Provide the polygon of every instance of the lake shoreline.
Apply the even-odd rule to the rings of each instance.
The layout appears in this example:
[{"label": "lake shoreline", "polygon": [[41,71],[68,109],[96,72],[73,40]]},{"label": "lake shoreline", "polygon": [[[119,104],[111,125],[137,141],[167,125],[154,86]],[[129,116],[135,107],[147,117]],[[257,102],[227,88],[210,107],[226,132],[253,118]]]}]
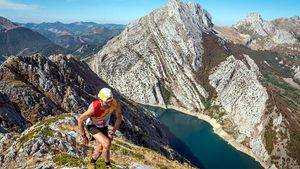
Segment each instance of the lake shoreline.
[{"label": "lake shoreline", "polygon": [[210,116],[199,113],[193,113],[183,108],[178,107],[174,106],[164,106],[153,104],[149,104],[139,103],[145,105],[146,105],[163,108],[166,109],[173,109],[186,114],[196,117],[201,120],[203,120],[209,123],[213,128],[214,133],[221,137],[224,140],[232,146],[237,150],[242,152],[248,155],[254,159],[255,159],[255,161],[259,162],[262,167],[266,169],[268,168],[266,163],[265,163],[258,158],[251,150],[251,149],[245,146],[240,143],[238,143],[235,139],[222,129],[222,126],[216,121],[217,120],[210,117]]}]

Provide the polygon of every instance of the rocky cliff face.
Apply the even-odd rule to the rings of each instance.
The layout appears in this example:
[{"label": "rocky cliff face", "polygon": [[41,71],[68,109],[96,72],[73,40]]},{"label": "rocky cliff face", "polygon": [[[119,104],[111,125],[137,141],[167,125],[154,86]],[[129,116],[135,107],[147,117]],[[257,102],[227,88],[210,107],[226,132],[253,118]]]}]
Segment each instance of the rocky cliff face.
[{"label": "rocky cliff face", "polygon": [[[235,25],[231,28],[225,27],[215,27],[216,31],[219,32],[220,36],[232,42],[246,45],[255,50],[270,50],[278,52],[285,54],[295,54],[300,55],[299,31],[299,18],[297,17],[282,19],[284,18],[271,21],[267,21],[262,19],[261,15],[257,13],[250,13],[246,18],[240,21]],[[289,26],[283,26],[287,24]]]},{"label": "rocky cliff face", "polygon": [[[184,4],[178,0],[174,0],[169,2],[167,6],[156,10],[148,15],[130,24],[121,35],[114,39],[100,52],[96,55],[90,65],[95,72],[123,93],[138,102],[158,103],[164,105],[168,102],[175,103],[191,109],[203,109],[204,107],[200,99],[208,96],[204,88],[196,83],[193,72],[198,70],[203,63],[201,57],[203,53],[202,38],[203,33],[210,30],[212,25],[210,20],[210,16],[200,5],[194,4]],[[189,98],[196,98],[192,100]]]},{"label": "rocky cliff face", "polygon": [[[227,132],[233,135],[237,141],[249,147],[261,161],[270,166],[275,163],[277,167],[283,166],[283,161],[289,161],[286,166],[291,167],[297,166],[297,155],[292,153],[298,152],[300,147],[296,145],[297,136],[286,138],[289,143],[282,146],[278,145],[275,139],[274,133],[280,133],[284,125],[289,126],[285,132],[290,134],[299,132],[296,127],[299,122],[299,106],[293,106],[287,105],[291,112],[284,111],[286,115],[281,122],[282,126],[276,129],[267,126],[281,113],[274,108],[282,107],[281,103],[285,103],[295,96],[299,96],[299,91],[293,89],[293,94],[283,91],[284,97],[276,97],[277,101],[274,101],[274,97],[270,86],[285,84],[283,78],[292,77],[292,68],[275,62],[275,58],[279,59],[286,58],[286,65],[297,63],[293,59],[280,56],[270,52],[257,52],[241,46],[226,42],[212,28],[211,17],[200,5],[191,3],[185,4],[178,0],[170,0],[167,5],[132,23],[117,37],[113,39],[95,56],[86,60],[94,71],[122,93],[136,101],[146,103],[155,103],[164,106],[170,105],[184,108],[196,112],[206,112],[216,108],[217,115],[209,114],[217,118]],[[256,31],[257,36],[268,36],[271,31],[278,29],[264,22],[258,15],[249,16],[245,22],[253,24],[252,31]],[[280,29],[278,34],[273,34],[271,39],[275,38],[276,43],[281,44],[299,43],[294,39],[276,38],[282,36]],[[277,148],[289,153],[281,154],[272,152]],[[269,76],[276,77],[274,81],[269,80]],[[294,148],[289,148],[288,144],[294,144]],[[292,116],[297,117],[295,121],[291,119]],[[235,34],[240,34],[237,30]]]},{"label": "rocky cliff face", "polygon": [[[210,84],[216,89],[217,93],[216,104],[222,106],[232,117],[233,121],[237,126],[240,133],[237,137],[239,142],[244,141],[246,137],[250,138],[250,146],[253,152],[258,155],[262,159],[266,161],[269,157],[266,150],[264,146],[262,133],[264,128],[263,119],[264,111],[266,103],[268,96],[266,89],[261,85],[258,79],[260,74],[259,69],[253,60],[249,56],[245,55],[245,64],[243,61],[235,59],[233,56],[228,57],[226,61],[222,62],[213,73],[209,76]],[[246,66],[249,65],[249,68]]]},{"label": "rocky cliff face", "polygon": [[299,40],[300,34],[300,17],[298,16],[293,16],[295,17],[285,18],[279,18],[271,21],[275,26],[281,29],[289,31],[291,33]]},{"label": "rocky cliff face", "polygon": [[[24,132],[25,129],[33,125],[50,116],[54,116],[61,117],[62,114],[69,113],[73,113],[78,114],[83,113],[100,89],[105,86],[109,87],[103,80],[99,79],[97,75],[91,71],[87,64],[76,59],[71,56],[52,56],[48,59],[39,55],[35,55],[28,57],[11,57],[0,66],[0,104],[0,125],[1,137],[12,137],[10,133],[22,133],[19,142],[23,138],[27,141],[32,140],[26,137],[31,137],[41,129],[46,129],[41,133],[47,136],[47,132],[50,130],[47,122],[36,129]],[[169,148],[167,139],[167,135],[170,134],[154,117],[151,112],[146,110],[137,104],[127,100],[115,91],[114,91],[116,98],[119,102],[123,111],[123,122],[120,128],[120,132],[129,142],[152,149],[172,159],[184,160],[179,155]],[[18,153],[31,153],[26,151],[20,152],[15,149],[15,142],[12,147],[2,147],[0,163],[5,166],[11,165],[18,161],[18,157],[23,155]],[[43,144],[49,145],[62,143],[55,141],[59,138],[50,139],[42,137]],[[44,157],[48,154],[44,150],[38,155]],[[6,150],[11,153],[9,156],[4,156]],[[32,149],[22,144],[21,148]],[[73,144],[71,140],[67,140],[67,144]],[[66,145],[66,150],[72,150]],[[1,141],[7,142],[8,138]],[[58,150],[51,149],[54,153]],[[27,144],[33,146],[33,142]],[[71,125],[75,125],[74,121]],[[57,128],[54,125],[53,129]],[[42,143],[35,143],[39,145]]]}]

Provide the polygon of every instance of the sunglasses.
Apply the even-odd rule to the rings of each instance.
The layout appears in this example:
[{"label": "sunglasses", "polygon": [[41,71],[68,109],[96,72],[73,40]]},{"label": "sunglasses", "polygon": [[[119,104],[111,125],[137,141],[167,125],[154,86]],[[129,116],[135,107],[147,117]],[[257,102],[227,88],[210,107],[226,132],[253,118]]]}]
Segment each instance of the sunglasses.
[{"label": "sunglasses", "polygon": [[108,104],[112,102],[113,100],[113,98],[111,97],[109,98],[107,98],[104,102],[104,104]]}]

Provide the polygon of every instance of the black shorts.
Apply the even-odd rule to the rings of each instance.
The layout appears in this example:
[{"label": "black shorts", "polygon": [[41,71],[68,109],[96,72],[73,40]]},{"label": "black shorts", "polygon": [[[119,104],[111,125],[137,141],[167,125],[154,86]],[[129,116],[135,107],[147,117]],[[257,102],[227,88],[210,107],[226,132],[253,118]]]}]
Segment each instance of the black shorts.
[{"label": "black shorts", "polygon": [[106,136],[107,138],[108,136],[108,126],[107,126],[100,128],[95,125],[87,125],[86,127],[88,132],[91,134],[92,138],[89,140],[91,141],[96,139],[93,137],[93,135],[98,133],[100,132]]}]

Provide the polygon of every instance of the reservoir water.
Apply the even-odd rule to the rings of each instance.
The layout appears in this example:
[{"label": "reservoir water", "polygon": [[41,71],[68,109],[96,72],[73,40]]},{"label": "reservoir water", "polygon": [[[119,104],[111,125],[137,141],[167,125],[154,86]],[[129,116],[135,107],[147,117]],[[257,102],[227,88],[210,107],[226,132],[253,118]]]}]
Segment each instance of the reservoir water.
[{"label": "reservoir water", "polygon": [[213,128],[208,122],[201,120],[196,117],[189,115],[183,113],[172,109],[164,109],[156,107],[150,106],[145,106],[149,109],[154,110],[157,114],[158,119],[167,127],[174,136],[170,137],[169,140],[172,147],[174,149],[198,167],[202,169],[262,169],[261,165],[257,162],[251,157],[244,153],[237,150],[216,134],[213,132]]}]

